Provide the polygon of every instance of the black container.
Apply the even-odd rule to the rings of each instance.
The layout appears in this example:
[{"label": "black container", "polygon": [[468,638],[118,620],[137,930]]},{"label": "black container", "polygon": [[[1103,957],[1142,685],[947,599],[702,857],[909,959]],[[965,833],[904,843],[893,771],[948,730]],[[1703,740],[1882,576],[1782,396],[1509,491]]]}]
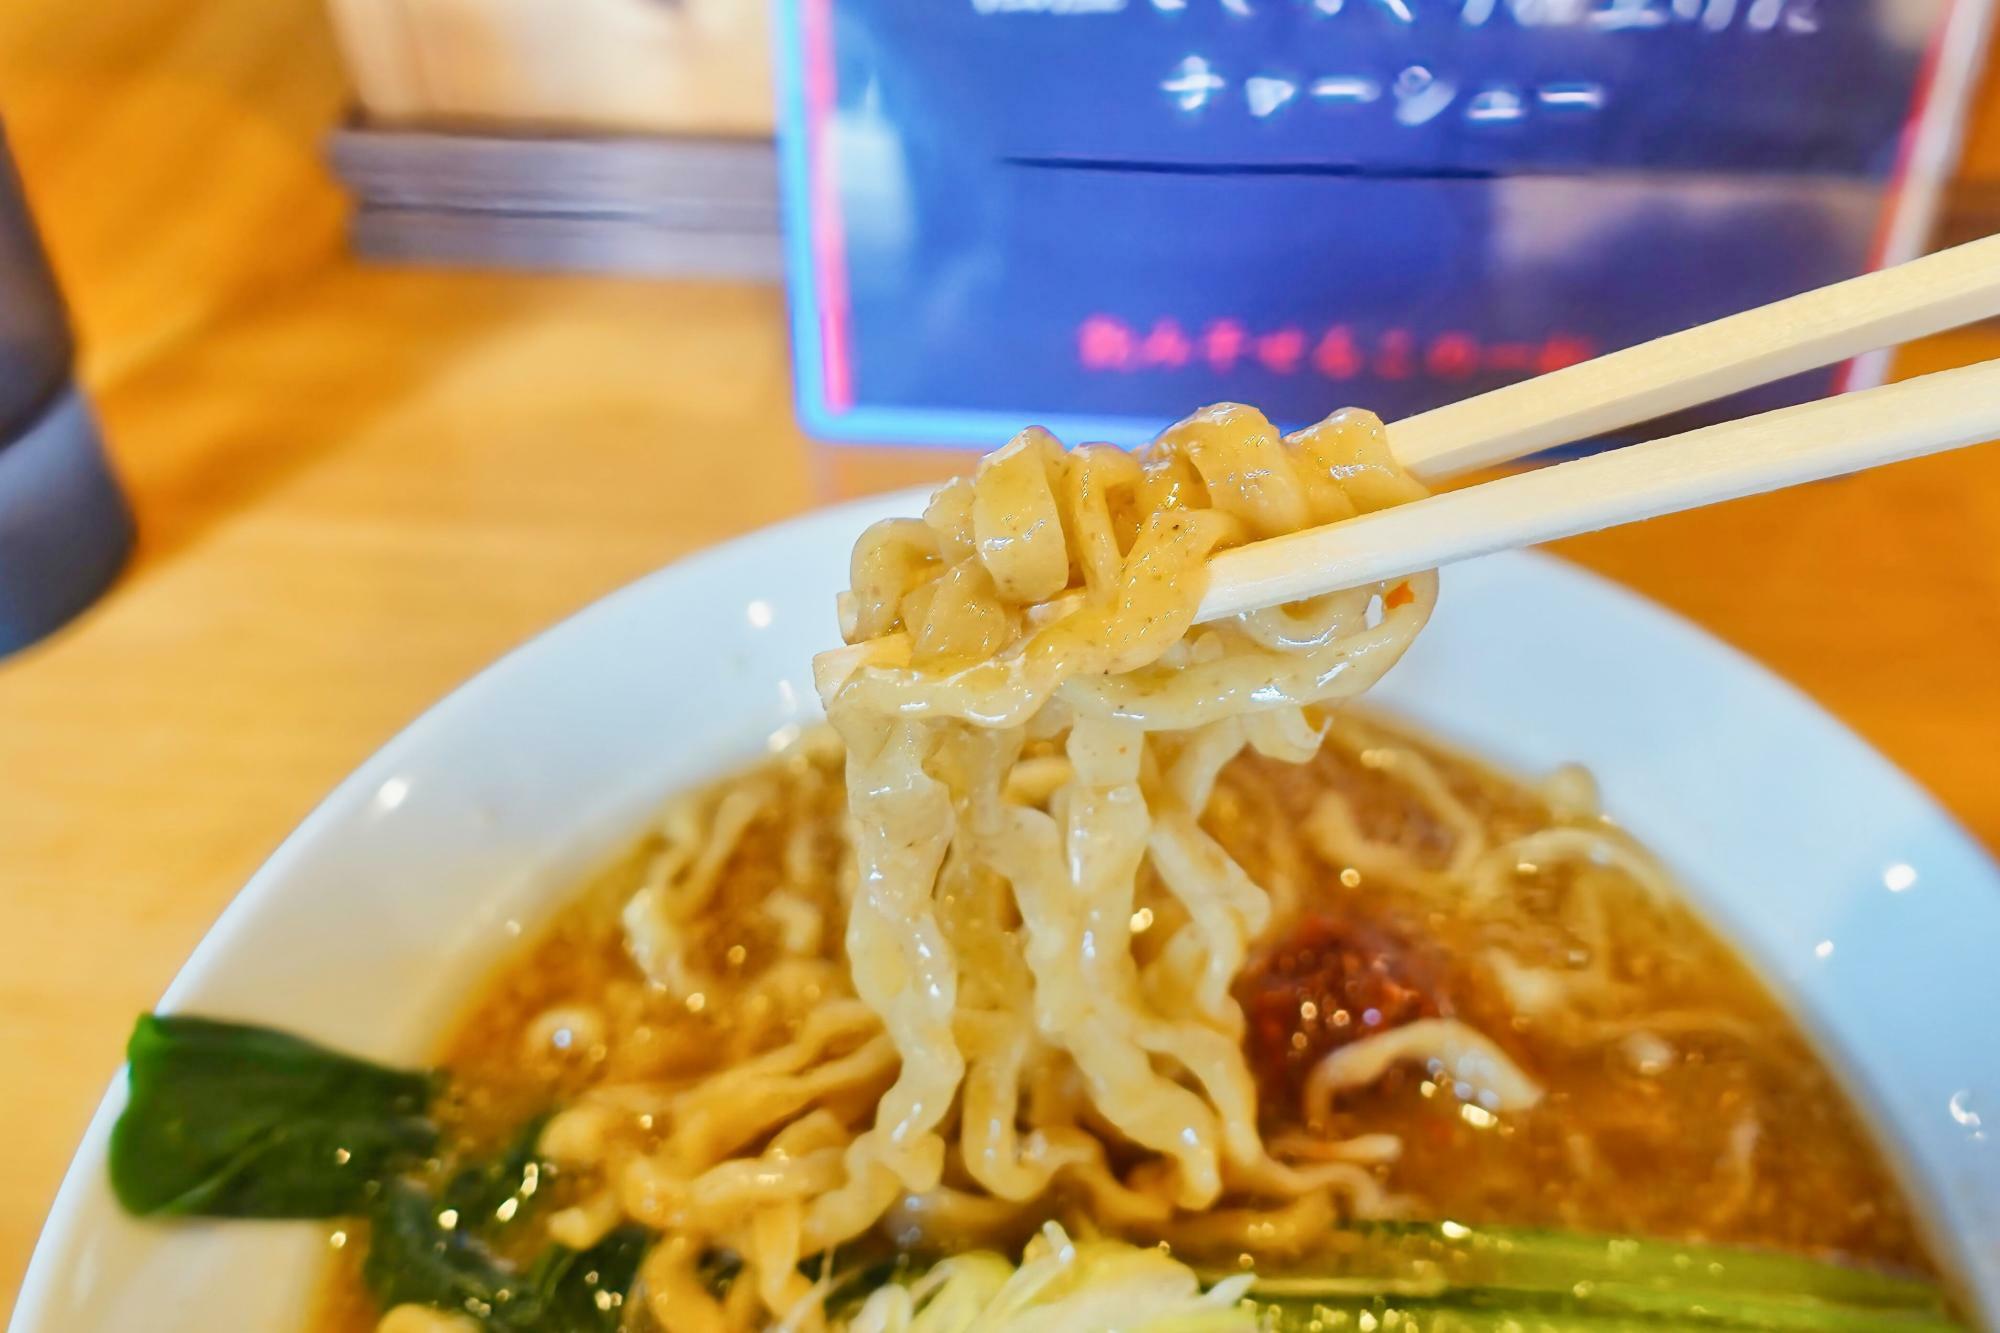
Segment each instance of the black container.
[{"label": "black container", "polygon": [[42,638],[88,606],[115,576],[132,544],[130,512],[108,467],[93,420],[73,381],[74,347],[63,306],[35,232],[4,139],[0,137],[0,656]]}]

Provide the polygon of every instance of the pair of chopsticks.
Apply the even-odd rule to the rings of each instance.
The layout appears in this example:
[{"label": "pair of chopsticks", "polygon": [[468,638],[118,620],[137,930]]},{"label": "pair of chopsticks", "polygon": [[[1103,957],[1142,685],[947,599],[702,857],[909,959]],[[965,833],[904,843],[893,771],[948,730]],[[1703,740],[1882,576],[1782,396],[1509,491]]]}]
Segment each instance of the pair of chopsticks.
[{"label": "pair of chopsticks", "polygon": [[[2000,438],[2000,359],[1685,432],[1510,476],[1345,521],[1249,544],[1214,556],[1197,619],[1208,620],[1404,575],[1511,547],[1530,545]],[[1429,483],[1505,462],[1892,345],[2000,314],[2000,237],[1988,237],[1650,341],[1390,424],[1390,450],[1407,470]]]},{"label": "pair of chopsticks", "polygon": [[[1498,479],[1355,518],[1237,547],[1212,558],[1197,620],[1210,620],[1400,576],[1507,548],[1538,543],[1990,440],[2000,435],[2000,359],[1685,432]],[[2000,237],[1990,237],[1727,317],[1393,423],[1387,428],[1390,448],[1403,467],[1429,483],[1505,462],[1889,346],[2000,314]],[[824,698],[860,664],[886,656],[880,643],[821,653],[814,664]]]}]

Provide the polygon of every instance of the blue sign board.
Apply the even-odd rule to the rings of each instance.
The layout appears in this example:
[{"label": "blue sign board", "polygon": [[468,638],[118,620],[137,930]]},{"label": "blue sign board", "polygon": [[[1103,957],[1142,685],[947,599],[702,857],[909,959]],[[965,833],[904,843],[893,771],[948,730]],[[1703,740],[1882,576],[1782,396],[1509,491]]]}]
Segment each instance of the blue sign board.
[{"label": "blue sign board", "polygon": [[[784,160],[798,403],[807,429],[829,438],[993,445],[1030,420],[1066,438],[1138,442],[1196,404],[1224,398],[1252,402],[1289,424],[1353,403],[1392,419],[1897,259],[1921,244],[1986,19],[1986,0],[786,0],[780,6]],[[1869,374],[1852,366],[1775,385],[1727,405],[1733,412],[1797,400]]]}]

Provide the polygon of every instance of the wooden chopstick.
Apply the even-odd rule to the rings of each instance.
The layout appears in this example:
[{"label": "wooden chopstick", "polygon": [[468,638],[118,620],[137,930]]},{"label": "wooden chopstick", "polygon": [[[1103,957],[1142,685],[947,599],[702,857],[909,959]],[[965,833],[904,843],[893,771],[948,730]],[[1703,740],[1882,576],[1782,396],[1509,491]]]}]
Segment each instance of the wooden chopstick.
[{"label": "wooden chopstick", "polygon": [[[1407,574],[1506,548],[1529,545],[2000,437],[2000,360],[1689,431],[1227,551],[1213,558],[1197,619],[1205,621]],[[1435,480],[1517,458],[1908,340],[2000,314],[2000,236],[1985,238],[1647,342],[1390,424],[1388,441],[1399,462],[1421,478]],[[907,662],[908,640],[893,636],[821,653],[814,659],[816,682],[824,699],[861,666]]]},{"label": "wooden chopstick", "polygon": [[1785,408],[1506,477],[1340,522],[1235,548],[1213,557],[1197,620],[1209,620],[1396,577],[1507,548],[1524,546],[2000,438],[2000,358],[1842,396]]},{"label": "wooden chopstick", "polygon": [[[1512,547],[1525,546],[2000,438],[2000,358],[1838,397],[1818,400],[1570,461],[1226,551],[1208,561],[1209,583],[1195,619],[1206,621],[1409,574]],[[861,667],[907,664],[908,639],[894,635],[821,653],[814,660],[816,686],[825,700]]]},{"label": "wooden chopstick", "polygon": [[1987,237],[1663,337],[1389,424],[1390,447],[1402,465],[1421,478],[1435,480],[1518,458],[1905,341],[2000,314],[2000,237]]}]

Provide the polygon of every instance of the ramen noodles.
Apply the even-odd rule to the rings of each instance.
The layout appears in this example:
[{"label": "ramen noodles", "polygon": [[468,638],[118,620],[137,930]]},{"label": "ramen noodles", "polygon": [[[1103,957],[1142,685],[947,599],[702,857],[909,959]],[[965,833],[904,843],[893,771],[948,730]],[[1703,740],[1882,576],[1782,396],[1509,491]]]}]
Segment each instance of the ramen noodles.
[{"label": "ramen noodles", "polygon": [[[1099,1328],[1245,1329],[1248,1282],[1316,1265],[1339,1237],[1396,1235],[1404,1223],[1529,1226],[1760,1246],[1926,1271],[1908,1211],[1829,1075],[1754,979],[1692,917],[1658,860],[1601,813],[1587,775],[1566,769],[1526,784],[1345,705],[1392,667],[1431,614],[1438,581],[1429,573],[1197,625],[1204,562],[1218,550],[1422,497],[1368,414],[1348,411],[1287,437],[1252,409],[1226,404],[1195,413],[1136,455],[1025,432],[913,517],[878,524],[860,538],[840,614],[849,645],[822,665],[829,722],[772,762],[668,803],[653,829],[499,976],[446,1046],[448,1138],[490,1149],[531,1124],[534,1199],[501,1251],[587,1253],[628,1229],[646,1238],[633,1283],[614,1303],[622,1327],[688,1333],[757,1329]],[[407,1301],[382,1310],[349,1275],[324,1314],[328,1331],[477,1329],[494,1311]],[[909,1280],[861,1282],[885,1262]]]}]

